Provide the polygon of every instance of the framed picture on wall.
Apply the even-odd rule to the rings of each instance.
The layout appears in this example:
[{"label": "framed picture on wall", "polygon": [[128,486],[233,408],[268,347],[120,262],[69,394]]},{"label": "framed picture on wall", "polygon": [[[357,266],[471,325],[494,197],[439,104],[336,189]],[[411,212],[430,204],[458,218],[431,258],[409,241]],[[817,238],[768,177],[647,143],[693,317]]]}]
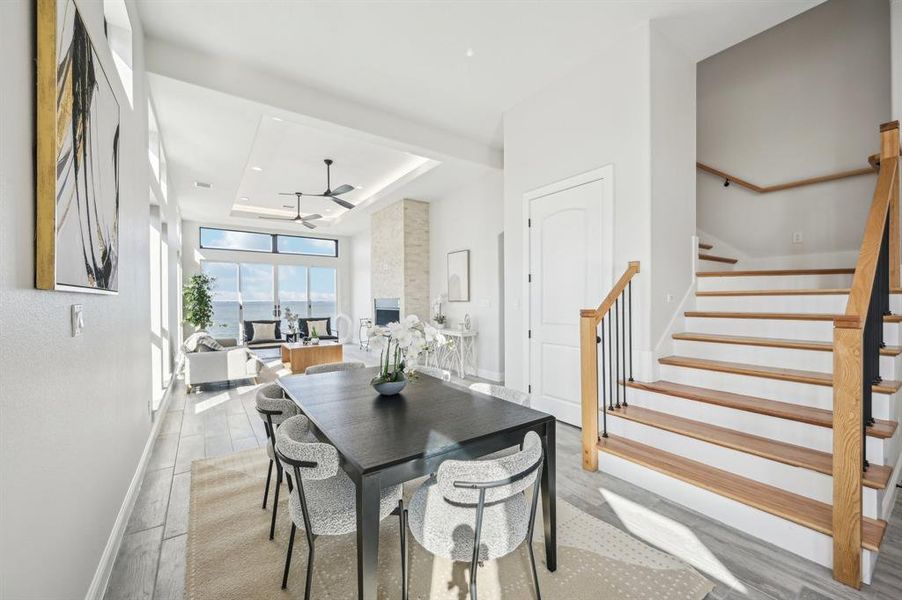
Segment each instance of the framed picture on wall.
[{"label": "framed picture on wall", "polygon": [[90,33],[74,1],[38,0],[36,26],[37,95],[36,100],[36,261],[35,286],[40,289],[114,294],[118,292],[120,183],[119,178],[120,124],[120,105]]},{"label": "framed picture on wall", "polygon": [[468,302],[470,298],[469,271],[469,250],[461,250],[448,253],[447,265],[448,275],[448,302]]}]

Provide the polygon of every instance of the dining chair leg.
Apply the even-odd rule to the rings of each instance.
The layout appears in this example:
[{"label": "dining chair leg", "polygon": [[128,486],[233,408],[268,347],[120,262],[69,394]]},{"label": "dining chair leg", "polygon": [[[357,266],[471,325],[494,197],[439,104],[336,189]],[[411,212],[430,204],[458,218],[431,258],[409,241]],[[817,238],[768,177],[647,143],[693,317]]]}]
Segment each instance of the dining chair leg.
[{"label": "dining chair leg", "polygon": [[266,509],[272,472],[273,466],[273,460],[270,458],[267,474],[264,496],[262,507],[264,509]]},{"label": "dining chair leg", "polygon": [[305,600],[310,600],[311,595],[313,571],[313,567],[315,555],[315,549],[314,536],[308,534],[308,559],[305,592]]},{"label": "dining chair leg", "polygon": [[277,515],[280,488],[282,480],[282,470],[281,466],[277,464],[277,476],[275,485],[273,507],[273,511],[269,536],[270,541],[274,539],[274,534]]},{"label": "dining chair leg", "polygon": [[286,590],[291,561],[296,530],[296,526],[294,522],[292,523],[286,557],[281,588]]},{"label": "dining chair leg", "polygon": [[531,565],[534,584],[535,590],[536,600],[541,600],[541,596],[537,572],[536,564],[534,556],[534,552],[531,540],[527,540],[527,546]]}]

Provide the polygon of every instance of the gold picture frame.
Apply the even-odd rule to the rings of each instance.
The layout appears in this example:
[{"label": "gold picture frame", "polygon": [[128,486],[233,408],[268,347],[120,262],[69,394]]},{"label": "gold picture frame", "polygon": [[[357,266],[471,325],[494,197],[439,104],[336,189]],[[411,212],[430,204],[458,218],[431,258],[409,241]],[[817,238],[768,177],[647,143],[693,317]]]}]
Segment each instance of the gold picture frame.
[{"label": "gold picture frame", "polygon": [[35,288],[107,294],[118,294],[119,272],[119,139],[121,118],[119,101],[86,25],[73,0],[36,0],[36,171]]}]

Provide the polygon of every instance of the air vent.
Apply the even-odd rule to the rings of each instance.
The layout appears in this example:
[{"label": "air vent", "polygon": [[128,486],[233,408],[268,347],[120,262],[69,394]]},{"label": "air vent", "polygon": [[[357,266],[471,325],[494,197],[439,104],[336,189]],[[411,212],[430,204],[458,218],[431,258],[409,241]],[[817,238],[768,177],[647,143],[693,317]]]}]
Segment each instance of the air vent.
[{"label": "air vent", "polygon": [[195,187],[205,189],[210,189],[214,186],[211,183],[199,181],[195,181],[194,183]]}]

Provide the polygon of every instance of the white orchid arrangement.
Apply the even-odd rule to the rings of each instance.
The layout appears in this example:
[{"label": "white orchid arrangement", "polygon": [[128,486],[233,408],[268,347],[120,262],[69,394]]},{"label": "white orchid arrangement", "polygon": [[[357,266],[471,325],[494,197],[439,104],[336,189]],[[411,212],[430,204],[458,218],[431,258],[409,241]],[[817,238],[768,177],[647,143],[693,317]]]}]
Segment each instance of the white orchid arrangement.
[{"label": "white orchid arrangement", "polygon": [[371,346],[380,350],[380,374],[374,379],[374,383],[394,382],[404,378],[405,373],[412,373],[421,358],[424,354],[448,343],[447,339],[436,328],[424,323],[415,315],[410,315],[401,321],[390,323],[383,327],[370,327],[368,331]]}]

